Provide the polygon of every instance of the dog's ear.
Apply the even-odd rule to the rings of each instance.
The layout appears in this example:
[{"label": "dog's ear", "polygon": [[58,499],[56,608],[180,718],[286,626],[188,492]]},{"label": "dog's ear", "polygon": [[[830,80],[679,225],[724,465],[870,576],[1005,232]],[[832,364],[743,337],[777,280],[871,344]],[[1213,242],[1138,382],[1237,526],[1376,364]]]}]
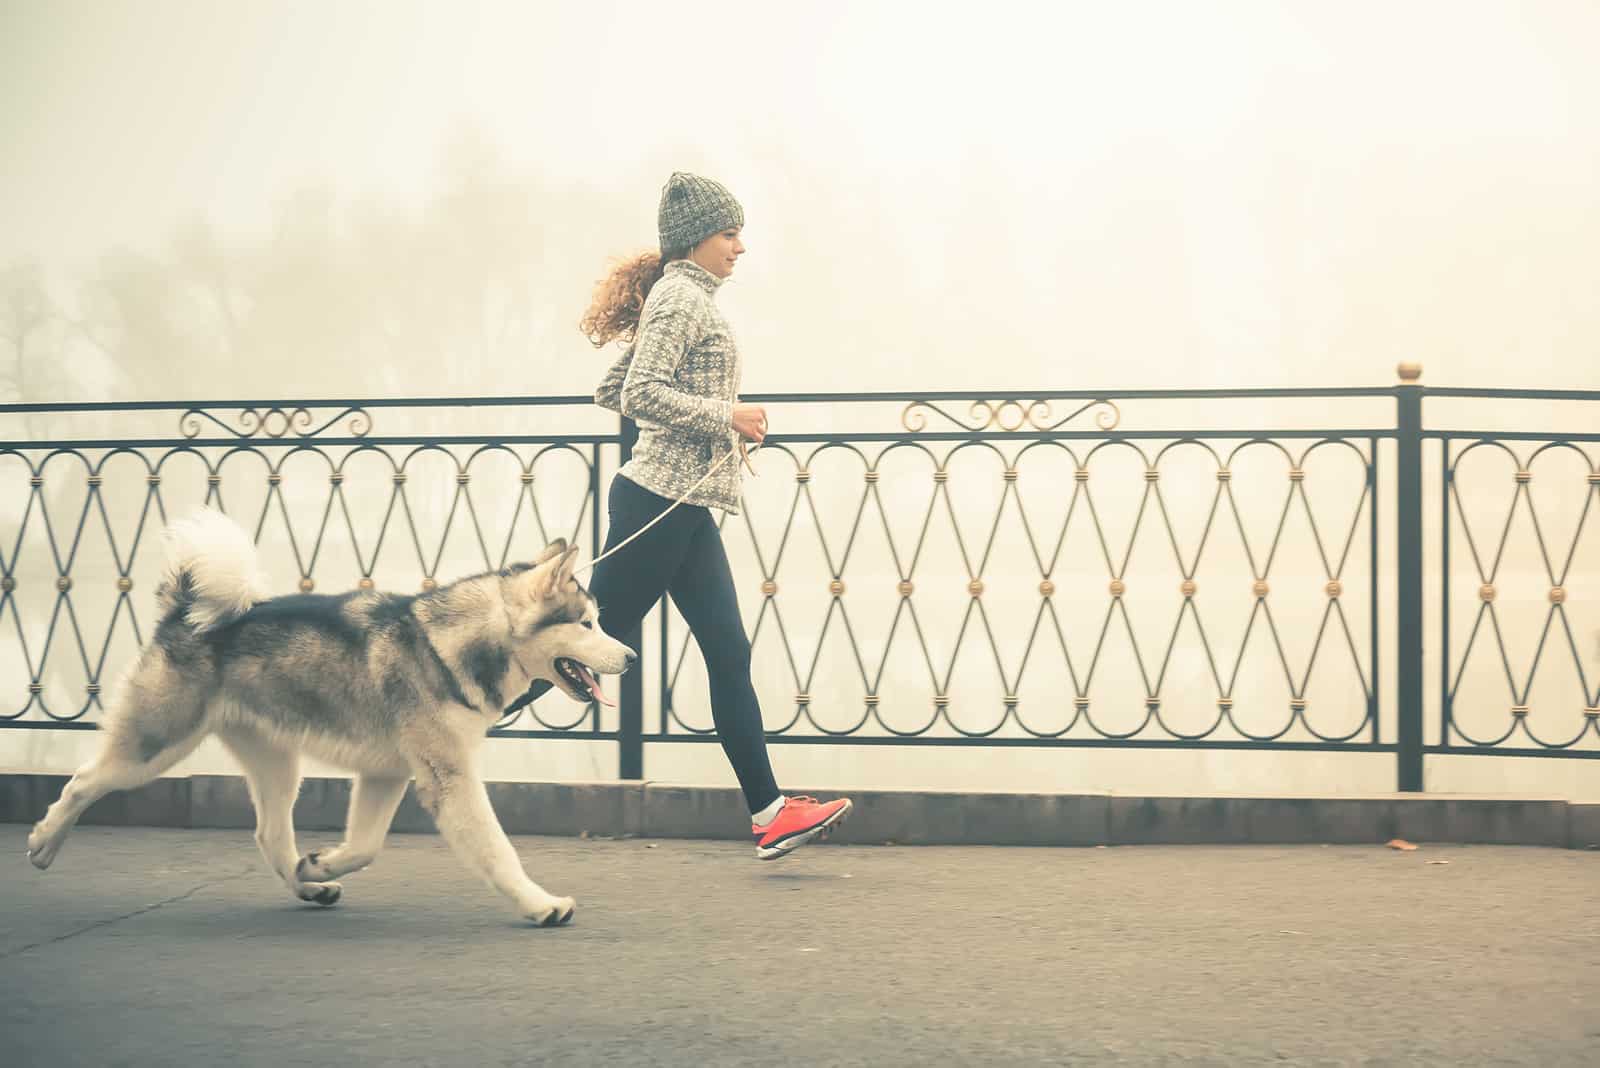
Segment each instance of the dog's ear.
[{"label": "dog's ear", "polygon": [[543,564],[567,552],[568,544],[564,538],[558,538],[543,549],[533,561],[535,565]]},{"label": "dog's ear", "polygon": [[561,560],[555,583],[556,588],[564,587],[573,577],[577,564],[577,558],[581,547],[573,544],[565,553]]},{"label": "dog's ear", "polygon": [[528,574],[532,596],[535,600],[553,597],[573,576],[580,547],[576,545],[567,548],[565,542],[561,540],[562,550],[559,555],[546,558]]}]

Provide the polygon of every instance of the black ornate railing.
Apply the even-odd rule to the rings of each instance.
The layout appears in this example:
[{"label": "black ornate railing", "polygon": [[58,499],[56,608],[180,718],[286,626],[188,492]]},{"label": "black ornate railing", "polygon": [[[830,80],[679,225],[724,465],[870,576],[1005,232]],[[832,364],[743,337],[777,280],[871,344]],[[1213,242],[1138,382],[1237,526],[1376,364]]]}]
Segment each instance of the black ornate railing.
[{"label": "black ornate railing", "polygon": [[[1430,752],[1554,754],[1595,757],[1594,741],[1600,738],[1600,616],[1593,611],[1600,600],[1600,448],[1600,432],[1553,434],[1547,431],[1502,431],[1490,436],[1431,429],[1421,436],[1439,442],[1442,571],[1446,577],[1440,613],[1441,630],[1439,743]],[[1500,401],[1587,400],[1585,426],[1596,427],[1594,402],[1600,393],[1567,391],[1436,389],[1429,396]],[[1520,617],[1503,618],[1508,594],[1522,603]],[[1463,485],[1486,487],[1475,509],[1462,489]],[[1475,715],[1483,697],[1500,715]],[[1532,716],[1536,688],[1540,691],[1541,717]],[[1520,519],[1523,535],[1520,554],[1514,542]],[[1564,715],[1550,705],[1570,700]],[[1535,489],[1550,495],[1537,504]],[[1488,670],[1468,675],[1475,663]]]},{"label": "black ornate railing", "polygon": [[[1400,386],[1366,389],[780,395],[763,397],[777,432],[757,455],[741,512],[722,521],[754,650],[753,669],[772,741],[805,744],[1259,749],[1395,753],[1400,789],[1421,790],[1424,753],[1600,756],[1599,519],[1598,433],[1555,433],[1555,419],[1592,425],[1598,392],[1424,389],[1405,367]],[[211,502],[245,523],[286,590],[421,589],[528,556],[558,535],[598,551],[604,531],[603,489],[635,437],[583,397],[4,405],[0,415],[0,654],[15,689],[0,709],[0,725],[13,728],[92,729],[112,681],[146,638],[163,522],[192,506]],[[676,612],[666,605],[645,628],[645,669],[623,678],[617,714],[546,698],[495,728],[498,735],[615,741],[622,777],[642,777],[645,746],[713,739],[702,665]],[[1567,406],[1531,432],[1424,429],[1422,401]],[[1491,455],[1509,466],[1509,499],[1488,480]],[[1437,619],[1424,619],[1427,586],[1437,586]],[[1349,425],[1309,427],[1342,409]],[[1423,460],[1426,448],[1440,453],[1436,482]],[[1437,689],[1425,686],[1428,661],[1437,662]]]}]

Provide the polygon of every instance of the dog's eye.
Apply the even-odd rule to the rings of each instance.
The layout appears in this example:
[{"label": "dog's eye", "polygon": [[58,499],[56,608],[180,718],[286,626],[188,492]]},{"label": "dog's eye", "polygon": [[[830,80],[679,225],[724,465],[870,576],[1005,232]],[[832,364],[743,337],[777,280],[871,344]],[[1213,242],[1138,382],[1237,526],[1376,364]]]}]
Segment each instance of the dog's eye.
[{"label": "dog's eye", "polygon": [[593,629],[595,624],[591,621],[586,620],[582,622],[582,626],[588,629]]}]

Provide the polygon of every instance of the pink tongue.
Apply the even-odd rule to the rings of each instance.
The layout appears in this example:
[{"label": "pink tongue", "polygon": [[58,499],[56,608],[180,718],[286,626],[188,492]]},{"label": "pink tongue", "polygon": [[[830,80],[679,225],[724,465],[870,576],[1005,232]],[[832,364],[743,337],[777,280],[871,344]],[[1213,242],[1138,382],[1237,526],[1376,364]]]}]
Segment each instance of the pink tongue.
[{"label": "pink tongue", "polygon": [[581,664],[575,664],[578,673],[588,686],[594,698],[604,705],[615,708],[615,703],[608,698],[602,691],[598,680]]}]

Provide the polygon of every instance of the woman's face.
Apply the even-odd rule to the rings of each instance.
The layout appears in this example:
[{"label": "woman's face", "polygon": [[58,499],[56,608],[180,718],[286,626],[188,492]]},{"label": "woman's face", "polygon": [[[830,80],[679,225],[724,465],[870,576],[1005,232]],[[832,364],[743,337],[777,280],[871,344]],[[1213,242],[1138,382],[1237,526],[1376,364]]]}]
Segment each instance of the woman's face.
[{"label": "woman's face", "polygon": [[731,228],[712,235],[695,246],[688,255],[691,260],[719,278],[727,278],[733,272],[737,259],[746,250],[740,238],[741,228]]}]

